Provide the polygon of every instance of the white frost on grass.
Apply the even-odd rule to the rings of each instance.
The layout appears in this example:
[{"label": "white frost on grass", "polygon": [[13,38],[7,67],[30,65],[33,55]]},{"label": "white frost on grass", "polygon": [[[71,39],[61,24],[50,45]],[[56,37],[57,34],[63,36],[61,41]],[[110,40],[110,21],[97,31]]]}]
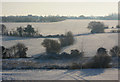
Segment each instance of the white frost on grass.
[{"label": "white frost on grass", "polygon": [[[85,56],[94,56],[96,52],[96,51],[99,47],[103,47],[109,50],[113,47],[113,46],[118,45],[118,33],[112,33],[106,34],[108,33],[104,33],[102,34],[95,34],[91,35],[79,36],[75,37],[76,40],[75,44],[74,44],[63,49],[61,52],[65,52],[63,51],[70,53],[70,52],[72,49],[76,49],[81,50],[82,47],[82,45],[85,52]],[[23,43],[28,47],[28,51],[27,52],[28,56],[31,56],[39,54],[45,52],[45,48],[40,44],[43,42],[44,38],[28,38],[8,37],[3,36],[3,44],[5,47],[9,47],[14,45],[15,44],[19,42]],[[52,38],[50,39],[54,39],[58,40],[57,38]]]},{"label": "white frost on grass", "polygon": [[7,70],[5,71],[4,69],[3,74],[2,78],[5,80],[12,80],[10,79],[15,80],[118,80],[118,69],[111,68],[109,69],[89,69],[73,70]]},{"label": "white frost on grass", "polygon": [[70,53],[70,50],[75,49],[82,50],[82,48],[85,52],[85,56],[94,56],[95,55],[98,48],[103,47],[107,49],[109,51],[113,46],[118,45],[118,33],[114,33],[106,34],[108,33],[104,33],[102,34],[95,34],[91,35],[81,36],[76,37],[76,41],[75,44],[72,45],[65,49],[64,51]]},{"label": "white frost on grass", "polygon": [[58,34],[63,34],[68,31],[72,31],[73,33],[74,34],[87,33],[91,31],[88,29],[87,28],[88,24],[92,21],[99,21],[104,23],[105,25],[111,27],[109,28],[114,27],[117,25],[118,25],[118,20],[90,20],[86,19],[82,20],[76,19],[70,19],[66,20],[57,22],[41,23],[37,22],[36,24],[36,22],[32,22],[18,23],[2,23],[5,24],[8,30],[12,30],[12,29],[14,30],[18,27],[20,26],[25,27],[29,24],[31,24],[35,29],[36,31],[38,28],[39,33],[43,34],[43,35]]}]

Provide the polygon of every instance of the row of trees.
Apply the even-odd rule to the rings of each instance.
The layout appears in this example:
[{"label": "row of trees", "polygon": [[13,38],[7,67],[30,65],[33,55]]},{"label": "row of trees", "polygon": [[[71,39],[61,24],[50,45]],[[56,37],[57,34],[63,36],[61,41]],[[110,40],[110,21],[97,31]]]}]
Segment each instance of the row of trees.
[{"label": "row of trees", "polygon": [[62,21],[66,19],[66,17],[62,16],[35,16],[30,15],[26,16],[3,16],[2,18],[2,22],[55,22]]},{"label": "row of trees", "polygon": [[16,31],[18,32],[18,35],[22,37],[23,36],[27,36],[25,35],[30,36],[34,36],[38,34],[37,30],[36,32],[35,29],[31,26],[33,25],[27,25],[27,27],[23,28],[22,27],[18,27]]},{"label": "row of trees", "polygon": [[13,36],[26,37],[38,37],[36,38],[43,37],[64,37],[64,35],[63,34],[59,35],[60,34],[54,35],[48,35],[44,36],[37,31],[39,30],[35,30],[33,26],[28,24],[26,27],[17,27],[16,30],[8,31],[5,25],[4,24],[0,25],[1,34],[0,32],[0,34],[9,36]]},{"label": "row of trees", "polygon": [[107,16],[97,16],[99,17],[91,16],[87,16],[81,15],[77,17],[75,16],[34,16],[30,15],[26,16],[2,16],[2,22],[55,22],[62,21],[66,19],[93,19],[108,20],[118,20],[118,14],[111,14]]},{"label": "row of trees", "polygon": [[2,51],[1,55],[3,59],[10,58],[26,58],[27,57],[27,53],[25,52],[29,49],[22,43],[17,43],[17,44],[9,48],[6,48],[3,46],[0,47],[1,53]]},{"label": "row of trees", "polygon": [[19,27],[15,30],[17,31],[8,31],[5,25],[3,24],[0,26],[2,35],[16,36],[21,36],[19,37],[26,36],[37,36],[41,34],[38,34],[38,31],[34,31],[36,30],[32,27],[33,26],[28,24],[25,28]]},{"label": "row of trees", "polygon": [[[65,36],[62,34],[62,35],[57,34],[59,35],[52,35],[44,36],[38,33],[38,31],[34,31],[36,30],[32,27],[33,26],[28,24],[27,27],[23,28],[24,27],[19,27],[15,30],[17,31],[8,31],[5,25],[3,23],[1,26],[0,24],[1,34],[5,35],[16,36],[21,36],[19,37],[27,36],[42,37],[65,37],[64,38],[60,38],[61,43],[64,43],[60,45],[64,46],[63,47],[67,45],[72,44],[70,42],[66,43],[65,41],[68,39],[71,39],[71,42],[72,42],[73,39],[71,37],[73,37],[73,35],[70,35],[70,34],[72,33],[68,32],[69,34],[66,34],[65,35]],[[91,33],[103,33],[106,31],[103,31],[109,27],[106,27],[103,22],[99,22],[93,21],[89,23],[87,28],[90,29],[91,29]],[[113,30],[110,32],[119,32],[119,30]],[[116,28],[120,28],[119,24],[118,26],[117,24]],[[70,37],[66,37],[66,36],[67,35],[69,35],[69,36]]]}]

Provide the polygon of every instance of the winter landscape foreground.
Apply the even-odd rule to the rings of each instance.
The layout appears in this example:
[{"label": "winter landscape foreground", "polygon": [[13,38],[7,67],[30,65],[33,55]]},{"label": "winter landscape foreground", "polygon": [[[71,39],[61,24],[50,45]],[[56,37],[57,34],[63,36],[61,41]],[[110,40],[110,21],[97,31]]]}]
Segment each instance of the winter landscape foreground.
[{"label": "winter landscape foreground", "polygon": [[94,2],[77,2],[73,0],[72,3],[68,1],[62,2],[31,2],[6,2],[2,2],[2,12],[0,16],[3,19],[0,23],[0,55],[1,59],[0,60],[1,64],[0,65],[1,69],[0,74],[1,75],[0,80],[4,82],[19,82],[49,81],[53,82],[57,80],[60,81],[74,82],[72,81],[81,82],[94,82],[98,81],[101,82],[105,81],[110,82],[118,82],[119,77],[120,59],[120,50],[119,39],[120,29],[118,7],[118,2],[107,2],[103,3],[99,2],[100,3]]},{"label": "winter landscape foreground", "polygon": [[[76,69],[72,68],[74,69],[69,68],[73,65],[74,68],[74,63],[78,63],[80,66],[80,63],[83,63],[91,61],[91,57],[92,59],[96,54],[98,48],[102,47],[106,49],[108,54],[109,54],[111,48],[114,46],[118,45],[118,33],[112,33],[108,32],[104,33],[98,33],[92,34],[89,29],[86,28],[88,24],[91,21],[83,20],[75,20],[67,20],[65,21],[53,23],[41,23],[37,24],[31,23],[32,24],[37,28],[40,24],[41,28],[37,30],[41,30],[41,33],[45,35],[50,34],[55,34],[60,33],[58,34],[63,34],[66,32],[64,31],[69,31],[69,30],[73,32],[73,34],[75,41],[73,45],[67,46],[63,48],[60,50],[60,54],[64,52],[71,54],[71,50],[75,50],[76,49],[80,51],[84,51],[84,57],[76,59],[76,58],[71,59],[67,58],[69,59],[62,58],[64,59],[50,59],[48,56],[48,59],[43,59],[42,60],[41,55],[45,55],[46,51],[45,47],[42,46],[44,45],[41,45],[44,40],[45,39],[50,39],[59,41],[59,38],[55,37],[56,38],[48,37],[50,38],[37,38],[10,36],[4,36],[4,35],[0,37],[1,41],[2,41],[2,45],[6,47],[7,48],[9,48],[14,45],[18,43],[23,43],[27,48],[28,46],[27,54],[27,58],[17,58],[3,59],[2,62],[2,80],[118,80],[118,69],[117,67],[118,63],[118,59],[113,57],[111,62],[109,64],[113,66],[109,68],[98,68],[100,69],[90,68],[84,69],[81,67]],[[14,28],[14,29],[18,26],[25,26],[28,24],[26,23],[14,23],[8,24],[10,23],[5,23],[9,30],[12,28]],[[104,21],[105,23],[106,24],[110,26],[107,30],[106,28],[105,31],[108,31],[113,30],[115,29],[110,27],[117,25],[117,21]],[[71,21],[73,22],[72,24],[77,26],[76,30],[72,30],[74,29],[74,26],[70,25],[71,23]],[[57,30],[51,31],[49,31],[54,29],[54,28],[58,28],[62,30]],[[80,24],[84,24],[86,25],[82,25],[80,28]],[[84,35],[86,33],[90,33],[90,34]],[[70,28],[67,28],[71,26],[71,30]],[[49,33],[49,32],[53,32],[54,33]],[[83,35],[79,35],[79,34],[83,34]],[[56,27],[59,26],[61,27]]]},{"label": "winter landscape foreground", "polygon": [[50,70],[3,70],[2,76],[3,80],[118,80],[118,69],[114,68],[111,68],[107,69],[89,69],[73,70],[54,70],[56,69]]},{"label": "winter landscape foreground", "polygon": [[[113,46],[118,45],[118,33],[101,33],[99,34],[94,34],[82,36],[76,36],[75,38],[76,40],[74,44],[68,47],[66,47],[60,52],[64,52],[64,51],[69,53],[70,51],[70,50],[74,49],[78,49],[79,50],[83,49],[85,53],[85,56],[94,56],[96,54],[96,50],[100,47],[103,47],[109,50],[113,47]],[[31,57],[32,56],[38,55],[45,52],[45,48],[40,44],[43,42],[44,38],[28,38],[16,37],[12,37],[2,36],[4,37],[0,37],[3,41],[2,43],[5,47],[9,47],[15,45],[15,44],[21,42],[19,43],[23,43],[29,48],[27,52],[27,56]],[[58,40],[58,38],[52,38],[50,39],[54,39]]]},{"label": "winter landscape foreground", "polygon": [[[20,70],[16,69],[10,70],[3,70],[2,73],[2,80],[118,80],[118,69],[116,68],[107,68],[105,69],[80,69],[72,70],[62,69],[64,70],[58,69],[51,69],[53,70],[47,69],[38,69]],[[75,44],[69,47],[67,47],[62,51],[65,51],[70,52],[68,51],[75,48],[80,49],[81,49],[80,47],[82,42],[83,42],[85,51],[85,56],[90,57],[95,55],[96,51],[97,48],[101,47],[101,45],[109,50],[111,49],[111,47],[118,44],[118,33],[114,33],[106,34],[102,33],[104,34],[98,34],[82,36],[78,36],[77,35]],[[29,48],[28,52],[27,52],[30,57],[32,56],[35,57],[40,54],[39,52],[43,53],[45,50],[41,45],[40,47],[42,40],[43,42],[43,38],[26,38],[8,37],[5,36],[1,37],[3,40],[3,46],[4,44],[7,48],[8,47],[15,44],[19,42],[21,42],[28,46]],[[10,61],[14,60],[17,61],[24,61],[24,59],[7,59]],[[57,64],[57,65],[62,63],[65,64],[63,60],[62,62],[61,63],[56,61],[53,62]],[[43,65],[45,64],[44,61],[40,61]],[[48,63],[54,63],[52,62],[48,61],[50,62]],[[19,67],[21,67],[20,64]],[[94,43],[94,47],[93,45]],[[26,58],[25,60],[27,60]],[[6,64],[5,66],[7,66]],[[32,43],[33,42],[35,43]],[[88,46],[90,47],[87,47]],[[87,54],[88,53],[90,54]]]}]

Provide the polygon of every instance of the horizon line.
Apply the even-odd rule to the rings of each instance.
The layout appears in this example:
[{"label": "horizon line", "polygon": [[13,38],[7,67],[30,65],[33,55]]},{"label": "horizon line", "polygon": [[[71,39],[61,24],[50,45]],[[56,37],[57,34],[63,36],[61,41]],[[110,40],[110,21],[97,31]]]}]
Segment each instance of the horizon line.
[{"label": "horizon line", "polygon": [[99,16],[91,15],[82,15],[84,14],[78,15],[37,15],[33,14],[21,15],[0,15],[0,16],[4,17],[3,16],[7,17],[10,16],[30,16],[28,15],[35,16],[44,16],[42,17],[47,16],[60,16],[73,17],[77,17],[82,16],[89,17],[89,16],[93,17],[91,16],[95,17],[104,16],[108,16],[114,14],[112,15],[117,14],[118,16],[118,13],[110,13],[112,14],[102,15],[97,15]]}]

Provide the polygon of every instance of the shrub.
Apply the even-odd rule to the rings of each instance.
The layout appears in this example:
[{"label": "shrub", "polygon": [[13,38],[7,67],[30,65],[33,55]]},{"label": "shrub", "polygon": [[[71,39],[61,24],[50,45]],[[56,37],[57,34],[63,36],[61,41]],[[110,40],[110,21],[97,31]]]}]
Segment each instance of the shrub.
[{"label": "shrub", "polygon": [[104,68],[109,67],[109,63],[111,62],[111,57],[108,55],[97,55],[93,57],[93,66],[91,67],[96,68]]},{"label": "shrub", "polygon": [[111,62],[111,58],[107,53],[106,49],[101,47],[101,49],[100,47],[97,51],[97,56],[96,54],[93,58],[93,66],[91,67],[96,68],[104,68],[109,67],[109,63]]},{"label": "shrub", "polygon": [[107,53],[106,49],[101,47],[101,49],[100,47],[97,51],[97,53],[91,60],[87,61],[84,65],[83,63],[83,68],[106,68],[110,66],[109,63],[111,62],[111,58]]},{"label": "shrub", "polygon": [[91,33],[103,33],[105,28],[103,27],[105,27],[104,23],[100,22],[93,21],[89,23],[88,28],[91,29]]},{"label": "shrub", "polygon": [[82,57],[83,57],[84,53],[83,52],[79,52],[76,48],[75,50],[71,50],[71,53],[69,54],[65,52],[64,52],[60,54],[60,58],[65,59],[78,59]]},{"label": "shrub", "polygon": [[17,51],[15,54],[15,56],[17,56],[21,58],[26,58],[27,57],[26,54],[27,56],[26,52],[28,49],[23,43],[19,43],[14,46],[12,47],[15,47]]},{"label": "shrub", "polygon": [[83,57],[84,52],[79,52],[79,50],[75,49],[76,50],[71,50],[71,54],[69,55],[72,55],[74,57]]},{"label": "shrub", "polygon": [[61,44],[57,42],[59,41],[49,39],[45,39],[42,43],[42,45],[46,48],[46,52],[51,54],[55,54],[59,53],[61,49],[60,45]]},{"label": "shrub", "polygon": [[65,52],[64,52],[60,54],[60,58],[63,59],[70,58],[70,54],[69,54]]},{"label": "shrub", "polygon": [[61,47],[63,47],[71,45],[74,43],[74,37],[72,33],[72,31],[71,33],[70,31],[66,33],[65,36],[60,38],[59,40],[61,44]]},{"label": "shrub", "polygon": [[119,56],[120,58],[120,47],[118,46],[114,46],[110,51],[110,55],[114,57],[117,56]]},{"label": "shrub", "polygon": [[100,55],[106,55],[107,53],[106,49],[102,47],[101,47],[97,49],[97,54]]}]

